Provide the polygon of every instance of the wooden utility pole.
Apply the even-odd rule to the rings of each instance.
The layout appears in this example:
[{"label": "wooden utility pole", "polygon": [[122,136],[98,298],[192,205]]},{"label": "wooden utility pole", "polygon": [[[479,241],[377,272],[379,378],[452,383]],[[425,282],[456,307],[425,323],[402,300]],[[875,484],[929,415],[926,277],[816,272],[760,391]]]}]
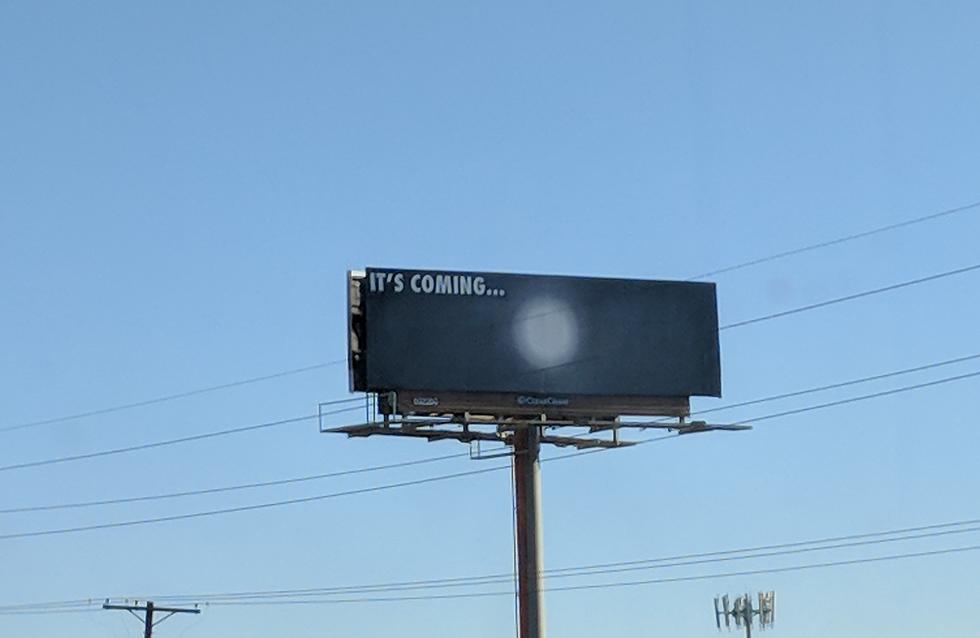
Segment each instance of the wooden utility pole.
[{"label": "wooden utility pole", "polygon": [[[157,607],[152,601],[148,601],[143,605],[138,604],[138,600],[131,605],[127,604],[119,605],[110,604],[107,599],[103,605],[103,609],[110,610],[122,610],[130,613],[144,624],[144,638],[152,638],[153,627],[175,614],[182,613],[200,614],[200,609],[196,607],[192,608]],[[154,616],[155,613],[167,614],[154,621]],[[143,612],[142,618],[137,612]]]}]

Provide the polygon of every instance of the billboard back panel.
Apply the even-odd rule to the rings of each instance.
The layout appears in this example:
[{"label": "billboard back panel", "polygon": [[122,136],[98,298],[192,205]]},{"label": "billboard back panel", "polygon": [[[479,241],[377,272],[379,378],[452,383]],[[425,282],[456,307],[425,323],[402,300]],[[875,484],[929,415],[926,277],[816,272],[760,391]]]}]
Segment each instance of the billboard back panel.
[{"label": "billboard back panel", "polygon": [[350,301],[358,320],[352,322],[352,389],[359,391],[429,390],[434,391],[656,397],[721,396],[717,306],[714,284],[708,283],[464,272],[380,269],[368,268]]}]

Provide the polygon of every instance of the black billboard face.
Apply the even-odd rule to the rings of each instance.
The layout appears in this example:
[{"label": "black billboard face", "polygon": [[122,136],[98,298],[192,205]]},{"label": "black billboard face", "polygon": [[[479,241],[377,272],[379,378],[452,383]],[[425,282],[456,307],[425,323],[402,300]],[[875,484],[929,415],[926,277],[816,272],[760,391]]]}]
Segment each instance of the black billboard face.
[{"label": "black billboard face", "polygon": [[440,392],[659,397],[720,396],[720,372],[715,284],[682,282],[460,272],[368,269],[352,294],[352,389],[359,391],[431,390]]}]

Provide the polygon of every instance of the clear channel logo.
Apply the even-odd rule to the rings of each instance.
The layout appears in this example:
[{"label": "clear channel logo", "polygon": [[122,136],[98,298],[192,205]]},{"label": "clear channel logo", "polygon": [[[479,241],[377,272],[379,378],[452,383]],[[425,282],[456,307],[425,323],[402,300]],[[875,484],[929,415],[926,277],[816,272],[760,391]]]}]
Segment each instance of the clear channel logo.
[{"label": "clear channel logo", "polygon": [[525,406],[568,406],[570,402],[568,398],[550,397],[534,397],[523,395],[519,395],[517,398],[518,405]]}]

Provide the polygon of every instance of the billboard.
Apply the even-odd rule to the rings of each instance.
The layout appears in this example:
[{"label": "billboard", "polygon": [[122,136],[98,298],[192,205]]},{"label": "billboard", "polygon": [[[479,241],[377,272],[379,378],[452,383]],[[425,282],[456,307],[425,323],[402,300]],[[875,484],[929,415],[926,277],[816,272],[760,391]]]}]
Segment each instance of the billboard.
[{"label": "billboard", "polygon": [[575,402],[597,405],[614,396],[623,414],[642,414],[628,409],[657,397],[667,413],[682,412],[690,395],[721,396],[716,291],[713,283],[370,268],[349,274],[349,331],[351,390],[384,393],[395,391],[421,411],[438,411],[447,398],[477,410],[483,398],[517,408],[519,412],[559,411]]}]

